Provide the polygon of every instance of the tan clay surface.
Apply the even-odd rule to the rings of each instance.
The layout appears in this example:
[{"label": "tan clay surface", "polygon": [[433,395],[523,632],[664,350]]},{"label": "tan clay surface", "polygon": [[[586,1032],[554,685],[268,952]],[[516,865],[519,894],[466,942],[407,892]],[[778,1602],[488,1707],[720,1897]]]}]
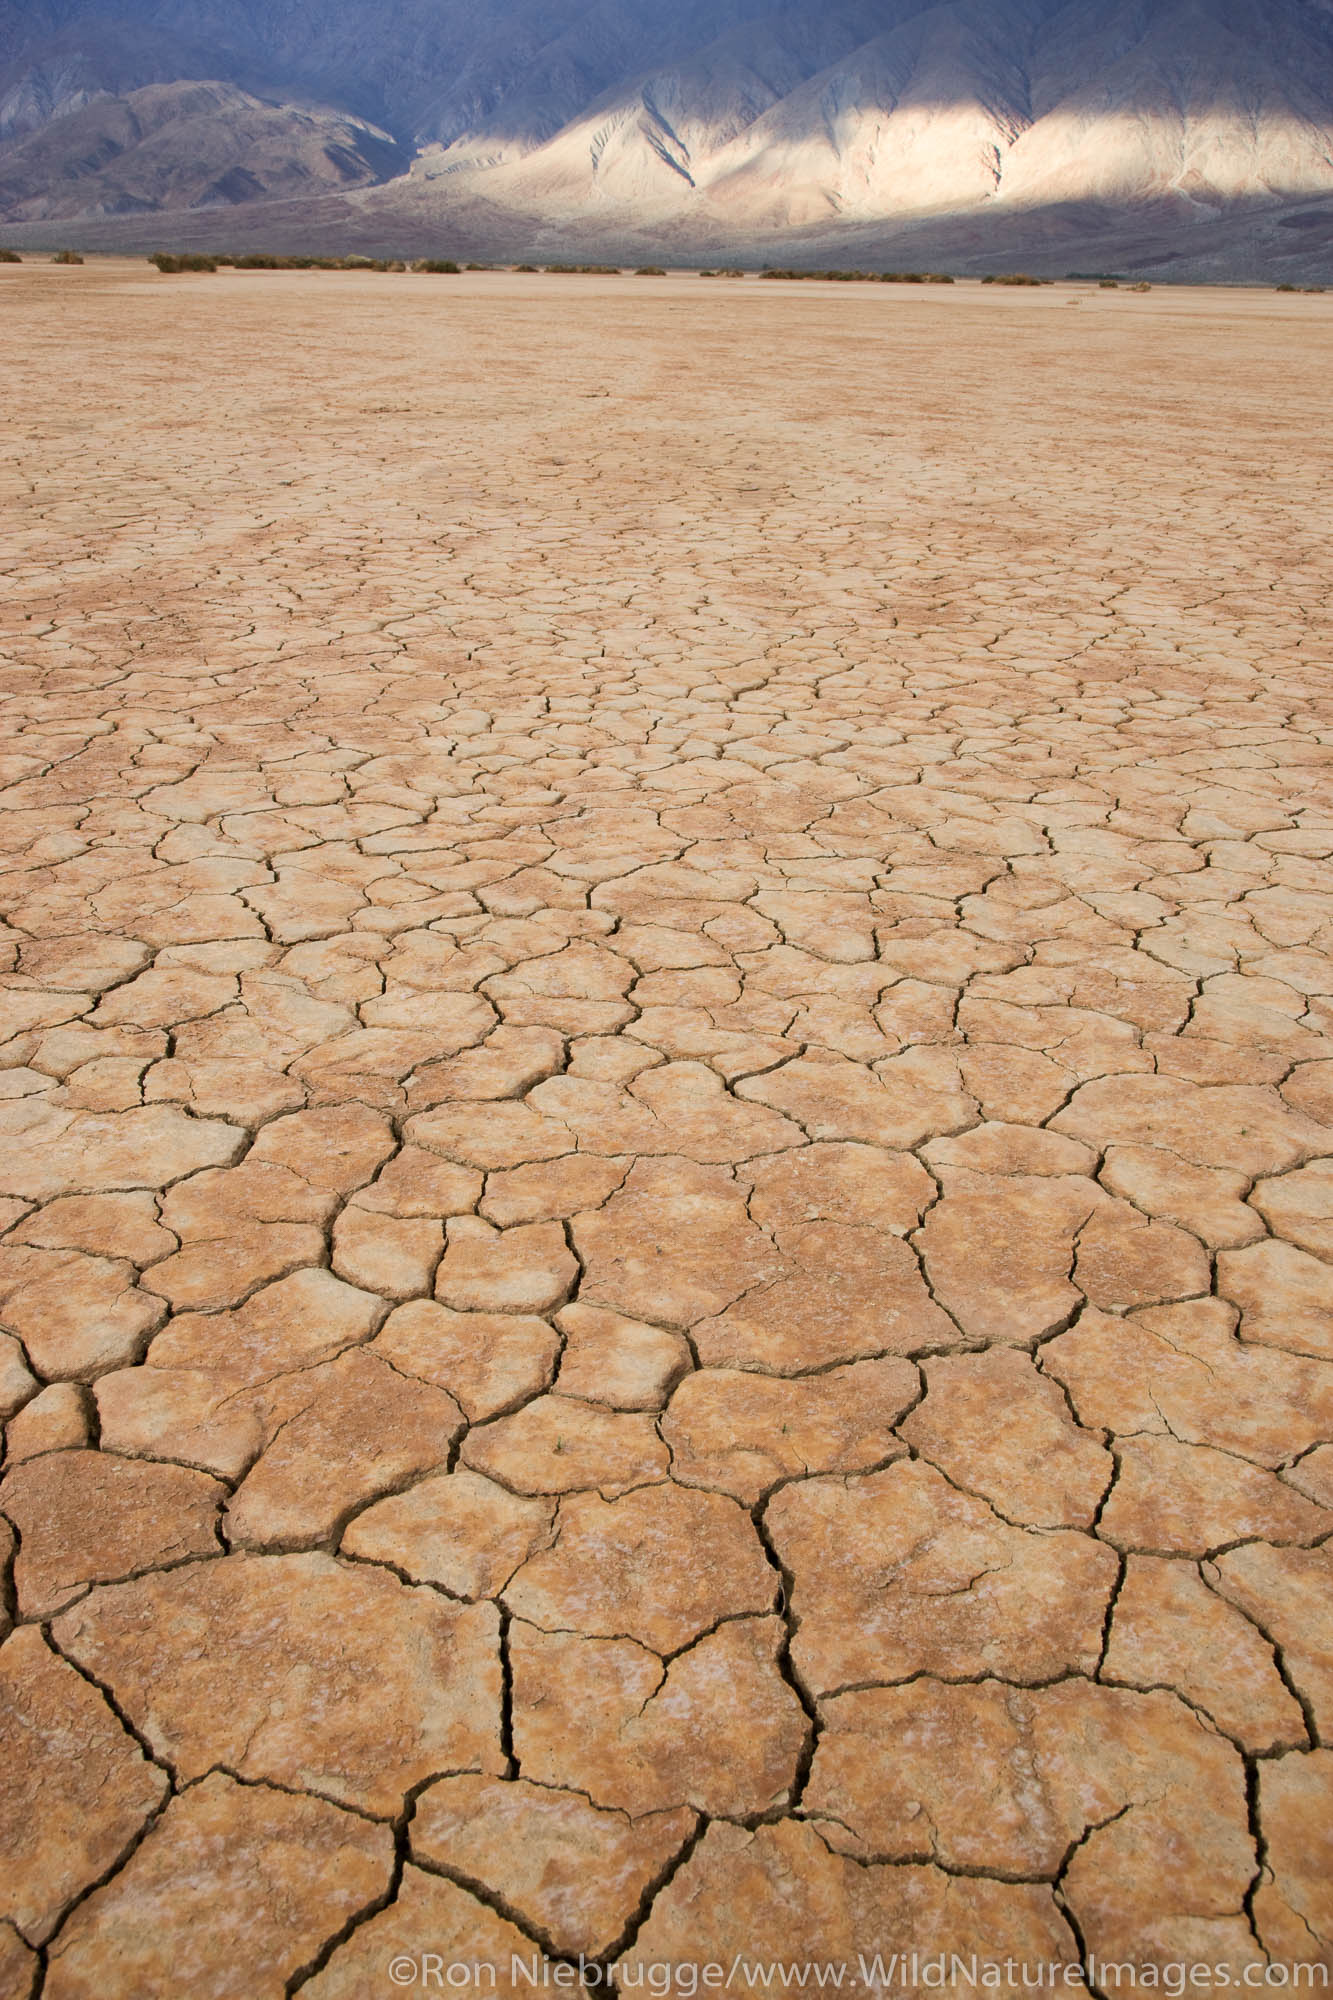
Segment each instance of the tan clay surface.
[{"label": "tan clay surface", "polygon": [[892,1952],[1255,1968],[1331,1961],[1333,1787],[1333,774],[1326,413],[1333,321],[1327,301],[1056,286],[1033,294],[504,276],[244,275],[163,280],[138,265],[0,272],[5,391],[0,973],[0,1994],[361,1999],[427,1985],[427,1959],[495,1962],[498,1992],[533,1992],[512,1954],[619,1964],[622,1993],[665,1963],[845,1961],[845,1992],[928,1990]]}]

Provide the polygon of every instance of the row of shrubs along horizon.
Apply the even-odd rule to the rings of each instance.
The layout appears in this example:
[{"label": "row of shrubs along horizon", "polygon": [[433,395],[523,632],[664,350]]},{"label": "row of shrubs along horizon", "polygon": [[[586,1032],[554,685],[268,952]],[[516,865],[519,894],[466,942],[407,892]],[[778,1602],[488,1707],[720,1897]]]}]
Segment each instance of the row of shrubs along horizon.
[{"label": "row of shrubs along horizon", "polygon": [[[461,271],[508,270],[524,274],[621,276],[631,267],[594,263],[497,266],[471,262],[463,266],[450,259],[387,260],[355,255],[341,258],[253,253],[238,256],[157,252],[147,260],[163,273],[212,272],[222,268],[276,270],[360,270],[458,275]],[[956,281],[952,274],[896,270],[875,272],[862,269],[805,269],[773,267],[756,274],[763,280],[953,285]],[[1015,287],[1045,287],[1056,281],[1023,273],[985,274],[982,284]],[[701,278],[739,280],[752,275],[741,268],[705,269],[698,272]],[[634,276],[667,277],[668,269],[655,265],[635,267]],[[1099,279],[1103,288],[1118,288],[1119,280],[1105,276]],[[1142,281],[1129,289],[1144,291],[1152,288]]]},{"label": "row of shrubs along horizon", "polygon": [[[379,259],[357,254],[339,257],[258,252],[239,254],[158,251],[146,260],[163,274],[214,273],[223,268],[273,271],[306,270],[398,272],[457,276],[462,271],[514,270],[518,273],[560,275],[624,275],[628,267],[588,263],[521,264],[512,266],[493,266],[471,261],[464,266],[452,259]],[[889,271],[875,272],[858,269],[821,269],[767,268],[757,274],[766,280],[927,284],[954,284],[952,275],[935,272]],[[1018,274],[984,276],[982,283],[1025,286],[1048,284],[1054,281]],[[740,268],[706,268],[698,273],[703,278],[741,280],[751,274]],[[60,264],[83,264],[80,253],[68,249],[57,252],[49,261]],[[634,276],[667,277],[667,268],[656,265],[634,267]],[[0,247],[0,262],[22,263],[20,253]]]},{"label": "row of shrubs along horizon", "polygon": [[[342,271],[357,270],[458,276],[462,271],[510,270],[527,274],[620,276],[630,267],[593,263],[495,266],[472,262],[462,265],[451,259],[379,259],[361,255],[338,257],[260,252],[239,254],[158,251],[146,260],[163,274],[214,273],[221,269],[280,271]],[[923,284],[954,284],[954,276],[936,272],[890,271],[875,272],[858,269],[821,269],[767,268],[756,274],[765,280]],[[1022,274],[986,275],[982,283],[1018,286],[1037,286],[1055,282]],[[741,268],[705,268],[697,274],[703,278],[743,280],[752,274]],[[83,264],[83,256],[72,250],[60,250],[49,261],[60,264]],[[667,277],[667,268],[655,265],[634,267],[634,276]],[[0,247],[0,263],[22,263],[20,253]]]},{"label": "row of shrubs along horizon", "polygon": [[[462,265],[451,259],[389,260],[354,254],[343,257],[258,252],[239,254],[159,251],[146,260],[163,274],[214,273],[223,268],[274,271],[339,271],[360,270],[445,275],[494,270],[553,275],[624,275],[628,267],[592,263],[496,266],[473,262]],[[765,268],[757,274],[765,280],[926,284],[954,284],[954,276],[936,272],[892,271],[873,272],[860,269],[823,269]],[[1022,274],[985,275],[981,283],[1015,286],[1040,286],[1055,281]],[[744,280],[752,274],[741,268],[705,268],[697,273],[702,278]],[[52,255],[51,263],[74,265],[85,262],[81,254],[67,248]],[[667,268],[655,265],[635,267],[634,276],[667,277]],[[0,263],[22,263],[22,255],[12,249],[0,248]],[[1103,285],[1113,285],[1118,281],[1103,278]],[[1279,285],[1278,290],[1295,290],[1291,285]]]},{"label": "row of shrubs along horizon", "polygon": [[[163,274],[214,273],[221,269],[280,271],[366,271],[446,275],[458,275],[462,271],[510,270],[525,274],[621,276],[631,267],[588,263],[525,264],[494,266],[471,261],[464,266],[451,259],[379,259],[357,254],[339,257],[259,252],[240,254],[158,251],[146,260]],[[926,284],[954,284],[954,276],[936,272],[892,271],[873,272],[860,269],[822,269],[766,268],[757,274],[765,280]],[[1018,286],[1039,286],[1055,281],[1021,274],[985,275],[982,283]],[[743,280],[752,274],[741,268],[705,268],[697,273],[702,278]],[[82,254],[66,248],[51,256],[52,263],[70,265],[83,264]],[[667,268],[656,265],[634,267],[634,276],[667,277]],[[22,263],[19,252],[0,247],[0,263]]]},{"label": "row of shrubs along horizon", "polygon": [[[361,255],[341,257],[268,253],[227,254],[154,252],[147,261],[164,274],[210,272],[226,268],[246,270],[358,270],[458,275],[462,271],[509,270],[527,274],[620,276],[632,269],[635,276],[666,277],[669,270],[656,264],[636,267],[588,263],[524,264],[497,266],[471,262],[463,266],[453,259],[379,259]],[[949,274],[929,272],[770,268],[756,274],[763,279],[924,284],[953,284],[956,280]],[[738,268],[700,270],[700,277],[735,280],[749,278],[750,272]],[[1020,275],[986,278],[987,283],[1034,285],[1052,282]]]},{"label": "row of shrubs along horizon", "polygon": [[[624,275],[628,267],[596,264],[568,264],[495,266],[474,262],[462,265],[452,259],[385,260],[356,255],[340,258],[260,253],[240,255],[156,252],[147,260],[162,273],[215,272],[222,268],[273,270],[361,270],[456,275],[463,271],[506,271],[570,275]],[[762,279],[952,285],[956,280],[949,274],[927,272],[770,268],[756,274]],[[1033,287],[1054,284],[1057,280],[1020,273],[983,275],[981,282],[987,285]],[[704,268],[697,273],[701,278],[740,280],[752,275],[742,268]],[[1326,286],[1280,282],[1274,288],[1280,293],[1325,294]],[[1069,274],[1070,280],[1088,279],[1106,289],[1119,289],[1123,281],[1107,274]],[[83,265],[84,257],[74,249],[61,249],[48,259],[55,265]],[[667,277],[668,271],[659,265],[635,267],[634,276]],[[23,256],[12,248],[0,247],[0,264],[22,264]],[[1130,291],[1147,292],[1153,288],[1145,280],[1126,285]]]}]

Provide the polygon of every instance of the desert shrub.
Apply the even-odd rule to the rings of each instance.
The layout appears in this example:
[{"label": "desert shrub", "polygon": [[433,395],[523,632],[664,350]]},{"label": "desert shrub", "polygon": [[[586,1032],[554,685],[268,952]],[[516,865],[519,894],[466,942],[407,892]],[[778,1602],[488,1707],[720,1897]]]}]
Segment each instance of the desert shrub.
[{"label": "desert shrub", "polygon": [[158,252],[149,257],[148,261],[164,274],[172,274],[182,272],[217,272],[218,259],[201,253],[168,253]]},{"label": "desert shrub", "polygon": [[1324,295],[1326,290],[1325,286],[1306,286],[1302,288],[1303,293],[1307,295]]},{"label": "desert shrub", "polygon": [[982,282],[1008,287],[1038,287],[1052,282],[1027,274],[998,274],[984,277]]},{"label": "desert shrub", "polygon": [[0,248],[0,263],[13,264],[20,264],[22,259],[19,253],[7,248]]},{"label": "desert shrub", "polygon": [[468,262],[464,268],[468,271],[487,271],[492,268],[485,264],[477,262]]},{"label": "desert shrub", "polygon": [[1278,293],[1297,293],[1298,287],[1291,283],[1280,283],[1275,288]]},{"label": "desert shrub", "polygon": [[665,268],[658,266],[646,265],[637,268],[635,275],[646,277],[665,277],[667,274]]},{"label": "desert shrub", "polygon": [[59,251],[53,255],[50,261],[57,265],[82,265],[85,261],[81,254],[71,249],[66,248]]},{"label": "desert shrub", "polygon": [[418,259],[411,266],[413,273],[440,275],[444,274],[453,275],[459,273],[460,268],[456,261],[445,259]]},{"label": "desert shrub", "polygon": [[551,264],[545,267],[545,273],[555,275],[622,275],[622,267],[603,264],[582,263],[584,264]]},{"label": "desert shrub", "polygon": [[928,284],[936,284],[951,285],[955,283],[953,275],[942,273],[926,273],[924,282]]},{"label": "desert shrub", "polygon": [[529,264],[520,264],[514,267],[516,273],[525,274],[536,274],[538,269],[535,265]]},{"label": "desert shrub", "polygon": [[1104,278],[1098,281],[1100,289],[1119,289],[1119,281],[1112,278]]},{"label": "desert shrub", "polygon": [[1145,281],[1140,281],[1128,287],[1131,292],[1138,293],[1146,293],[1150,292],[1152,288],[1151,284]]}]

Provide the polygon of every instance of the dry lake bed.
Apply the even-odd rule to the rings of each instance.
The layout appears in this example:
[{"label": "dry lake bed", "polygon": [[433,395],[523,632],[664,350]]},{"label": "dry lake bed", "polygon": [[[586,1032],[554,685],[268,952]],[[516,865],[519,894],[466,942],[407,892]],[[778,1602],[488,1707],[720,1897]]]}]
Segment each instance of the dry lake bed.
[{"label": "dry lake bed", "polygon": [[763,1992],[819,1962],[851,1993],[933,1991],[932,1953],[1120,1993],[1206,1967],[1213,1985],[1315,1984],[1333,1949],[1333,1385],[1333,718],[1328,410],[1333,298],[470,275],[157,273],[110,262],[4,268],[0,1024],[0,1553],[0,1997],[366,2000],[406,1989],[535,1993],[580,1977],[624,1993]]}]

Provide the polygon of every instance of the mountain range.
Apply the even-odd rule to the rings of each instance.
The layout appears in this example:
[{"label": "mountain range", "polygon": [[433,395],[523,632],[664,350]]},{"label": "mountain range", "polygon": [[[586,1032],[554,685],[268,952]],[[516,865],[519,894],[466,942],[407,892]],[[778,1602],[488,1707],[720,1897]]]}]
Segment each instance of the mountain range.
[{"label": "mountain range", "polygon": [[539,260],[577,256],[798,263],[940,263],[949,268],[1104,268],[1228,278],[1333,278],[1333,0],[788,0],[363,0],[0,0],[0,228],[8,242],[110,248],[340,249]]}]

